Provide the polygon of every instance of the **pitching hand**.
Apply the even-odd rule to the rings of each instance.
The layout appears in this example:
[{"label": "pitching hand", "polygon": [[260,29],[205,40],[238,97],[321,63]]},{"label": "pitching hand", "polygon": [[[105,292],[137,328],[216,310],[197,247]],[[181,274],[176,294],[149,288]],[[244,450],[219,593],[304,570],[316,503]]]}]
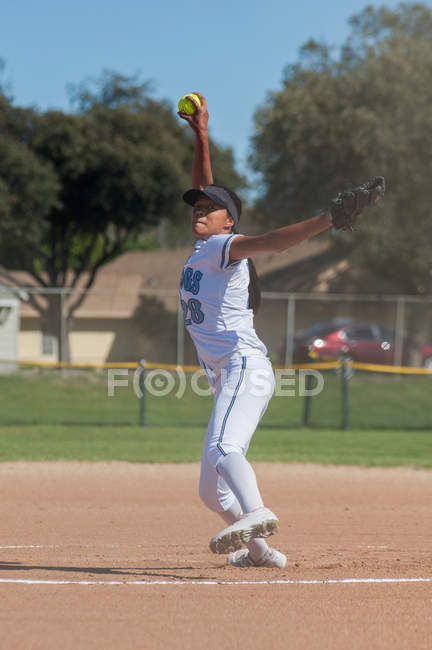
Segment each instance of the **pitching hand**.
[{"label": "pitching hand", "polygon": [[207,130],[207,126],[209,118],[208,108],[206,100],[204,96],[198,92],[194,91],[194,94],[198,96],[200,100],[201,104],[200,106],[196,101],[191,95],[187,95],[187,98],[194,104],[196,108],[196,112],[192,115],[187,115],[180,112],[176,113],[183,119],[188,122],[192,129],[196,132],[203,131]]}]

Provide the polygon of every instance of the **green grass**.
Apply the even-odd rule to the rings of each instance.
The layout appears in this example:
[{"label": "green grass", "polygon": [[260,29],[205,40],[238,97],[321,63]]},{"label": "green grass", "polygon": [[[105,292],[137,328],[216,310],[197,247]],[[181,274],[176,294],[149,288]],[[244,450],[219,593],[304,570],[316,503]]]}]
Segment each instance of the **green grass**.
[{"label": "green grass", "polygon": [[[116,387],[114,397],[107,396],[107,374],[90,372],[63,376],[57,372],[50,371],[39,374],[0,376],[0,425],[77,424],[138,425],[140,403],[133,390],[131,373],[128,387]],[[356,372],[349,382],[350,423],[353,428],[377,429],[432,429],[432,377],[400,377]],[[147,423],[151,426],[168,426],[172,424],[180,426],[206,426],[212,406],[212,397],[197,397],[191,390],[188,380],[185,394],[179,399],[172,393],[163,398],[147,395]],[[322,393],[312,399],[310,426],[326,428],[339,427],[341,422],[341,382],[337,374],[326,372],[325,377],[325,387]],[[263,426],[288,428],[301,426],[304,397],[290,397],[286,395],[272,398],[262,422]]]},{"label": "green grass", "polygon": [[[107,397],[106,373],[80,373],[64,376],[59,373],[46,372],[0,376],[0,460],[120,460],[142,462],[183,462],[199,460],[204,434],[212,407],[212,397],[198,397],[188,388],[180,400],[172,394],[162,398],[148,395],[146,427],[138,427],[140,403],[131,386],[118,388],[114,397]],[[432,466],[432,412],[431,405],[432,379],[427,377],[403,378],[356,373],[349,381],[351,429],[344,432],[339,429],[341,418],[341,391],[340,378],[332,373],[325,376],[325,390],[312,400],[311,429],[300,428],[304,401],[301,397],[274,397],[252,442],[249,457],[254,460],[271,461],[374,465],[401,465]]]},{"label": "green grass", "polygon": [[[40,426],[0,427],[0,461],[35,460],[121,461],[138,462],[191,462],[200,460],[204,429],[200,427],[187,427],[75,426],[46,425]],[[259,461],[304,462],[330,464],[367,465],[383,466],[410,465],[421,467],[432,467],[432,432],[351,430],[346,432],[326,429],[279,429],[262,427],[255,433],[247,458]]]},{"label": "green grass", "polygon": [[[432,429],[432,377],[420,376],[402,376],[360,372],[356,371],[348,383],[350,423],[353,428],[378,429]],[[325,387],[321,394],[312,399],[312,413],[311,424],[324,427],[338,426],[341,421],[341,412],[342,406],[340,377],[332,373],[325,373]]]}]

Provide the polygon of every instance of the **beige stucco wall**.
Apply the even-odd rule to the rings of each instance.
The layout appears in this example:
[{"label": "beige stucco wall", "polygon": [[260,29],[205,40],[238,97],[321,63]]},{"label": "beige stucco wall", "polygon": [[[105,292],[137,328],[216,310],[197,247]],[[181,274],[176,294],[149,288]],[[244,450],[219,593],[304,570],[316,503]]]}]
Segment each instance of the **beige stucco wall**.
[{"label": "beige stucco wall", "polygon": [[69,342],[70,346],[71,362],[76,363],[105,363],[114,340],[115,336],[115,332],[111,331],[102,332],[92,331],[79,331],[70,333]]},{"label": "beige stucco wall", "polygon": [[21,330],[19,333],[18,339],[19,361],[26,361],[49,362],[56,362],[57,359],[56,355],[42,355],[42,335],[40,331],[29,330]]},{"label": "beige stucco wall", "polygon": [[[71,332],[70,340],[71,361],[75,363],[105,363],[115,337],[115,332],[110,331],[106,332],[79,331],[81,332]],[[19,334],[19,360],[41,362],[57,362],[57,355],[42,355],[42,335],[40,331],[21,331]]]},{"label": "beige stucco wall", "polygon": [[[177,314],[169,313],[162,307],[150,304],[150,308],[143,311],[139,318],[82,318],[74,320],[74,328],[69,336],[71,363],[85,363],[134,362],[143,358],[153,362],[176,363]],[[35,317],[30,318],[22,317],[19,338],[19,357],[20,361],[45,362],[57,362],[56,355],[42,355],[42,337],[39,318]],[[185,355],[185,360],[190,363],[189,355]],[[193,364],[197,361],[194,353]],[[185,337],[185,345],[189,337]]]}]

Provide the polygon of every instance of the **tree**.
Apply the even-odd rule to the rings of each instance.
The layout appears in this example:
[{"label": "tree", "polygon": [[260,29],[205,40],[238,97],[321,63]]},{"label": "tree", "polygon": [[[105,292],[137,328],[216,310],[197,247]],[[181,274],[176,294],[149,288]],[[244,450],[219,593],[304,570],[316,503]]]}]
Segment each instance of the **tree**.
[{"label": "tree", "polygon": [[[41,315],[46,331],[59,339],[60,360],[68,360],[67,334],[72,325],[74,315],[104,265],[127,250],[145,248],[145,235],[164,218],[182,222],[189,212],[179,197],[189,184],[193,142],[186,128],[179,123],[169,104],[151,99],[148,85],[137,80],[107,72],[97,82],[87,82],[70,90],[76,111],[70,114],[54,110],[43,113],[15,108],[3,94],[0,105],[0,205],[3,215],[0,221],[0,257],[3,266],[0,276],[11,279],[8,269],[19,269],[29,272],[39,286],[65,289],[65,315],[66,331],[62,330],[58,295],[31,296],[32,303]],[[242,180],[231,167],[235,182],[241,184]],[[221,152],[222,161],[226,161],[228,154]],[[80,294],[72,293],[80,285]]]},{"label": "tree", "polygon": [[[340,188],[379,173],[387,177],[388,192],[378,211],[364,218],[355,236],[342,234],[335,238],[335,245],[345,246],[353,261],[364,264],[391,282],[395,292],[421,295],[432,292],[432,275],[429,246],[432,239],[432,224],[430,204],[430,147],[432,88],[430,81],[432,73],[432,10],[422,4],[400,4],[397,10],[368,7],[349,21],[353,30],[337,57],[327,45],[311,41],[302,48],[299,62],[285,69],[282,89],[269,95],[264,106],[255,113],[256,133],[253,140],[252,167],[263,176],[263,194],[256,206],[256,212],[265,222],[286,223],[325,205],[329,197]],[[420,323],[414,311],[409,327],[416,339]]]}]

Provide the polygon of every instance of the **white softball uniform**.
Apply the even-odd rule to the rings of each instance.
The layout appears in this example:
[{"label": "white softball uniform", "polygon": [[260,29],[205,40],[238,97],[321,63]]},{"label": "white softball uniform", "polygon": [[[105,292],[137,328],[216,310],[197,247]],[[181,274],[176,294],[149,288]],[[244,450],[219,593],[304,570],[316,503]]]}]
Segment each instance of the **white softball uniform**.
[{"label": "white softball uniform", "polygon": [[193,253],[187,260],[182,273],[180,288],[180,296],[184,314],[185,324],[195,345],[200,363],[206,373],[215,396],[215,400],[203,447],[200,483],[200,496],[209,508],[219,512],[230,508],[236,498],[217,470],[217,465],[221,458],[232,451],[246,455],[250,441],[274,391],[274,374],[264,345],[258,337],[253,326],[253,313],[248,304],[249,269],[247,260],[241,260],[229,265],[229,251],[231,242],[236,235],[212,235],[207,241],[198,240]]},{"label": "white softball uniform", "polygon": [[241,260],[229,265],[229,253],[231,242],[236,235],[213,235],[206,241],[198,240],[193,253],[188,259],[183,270],[180,287],[181,301],[184,313],[185,324],[195,344],[200,362],[203,368],[213,369],[220,367],[234,354],[241,355],[252,351],[263,356],[267,355],[267,349],[257,336],[253,326],[253,312],[248,306],[248,297],[249,273],[247,260]]}]

